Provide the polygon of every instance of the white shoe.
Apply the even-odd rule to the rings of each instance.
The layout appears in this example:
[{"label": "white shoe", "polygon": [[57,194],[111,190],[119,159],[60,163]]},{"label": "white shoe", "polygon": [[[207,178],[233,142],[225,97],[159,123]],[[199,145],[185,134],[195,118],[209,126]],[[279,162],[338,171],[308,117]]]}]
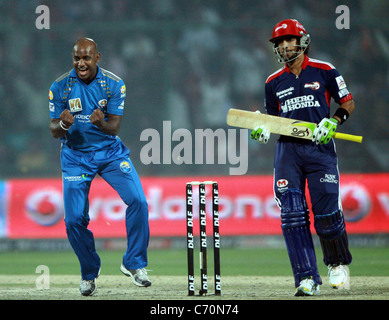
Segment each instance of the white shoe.
[{"label": "white shoe", "polygon": [[315,281],[311,278],[306,278],[301,281],[299,287],[296,288],[294,296],[313,296],[320,295],[320,288],[319,284],[315,283]]},{"label": "white shoe", "polygon": [[84,296],[90,296],[94,294],[96,292],[97,288],[96,283],[96,279],[92,279],[94,280],[81,280],[79,289],[81,294]]},{"label": "white shoe", "polygon": [[98,274],[96,278],[92,280],[81,280],[79,289],[81,294],[85,296],[90,296],[94,294],[97,290],[96,280],[99,276],[100,275],[101,267],[98,272]]},{"label": "white shoe", "polygon": [[334,266],[329,265],[328,268],[329,283],[332,288],[337,289],[341,288],[347,281],[348,279],[348,272],[346,267],[342,265]]},{"label": "white shoe", "polygon": [[151,285],[151,283],[147,275],[147,273],[146,269],[142,268],[143,269],[134,269],[136,270],[131,269],[131,270],[126,268],[122,263],[120,269],[120,270],[124,275],[129,276],[132,278],[132,282],[136,285],[140,287],[147,287]]}]

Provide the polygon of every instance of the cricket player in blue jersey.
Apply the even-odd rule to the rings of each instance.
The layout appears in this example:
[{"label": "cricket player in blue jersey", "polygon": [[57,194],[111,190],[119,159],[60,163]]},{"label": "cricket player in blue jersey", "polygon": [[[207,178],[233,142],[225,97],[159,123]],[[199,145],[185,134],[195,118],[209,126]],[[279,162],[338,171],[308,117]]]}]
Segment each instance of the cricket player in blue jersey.
[{"label": "cricket player in blue jersey", "polygon": [[81,38],[74,44],[72,53],[73,69],[59,77],[52,85],[49,92],[50,130],[53,137],[61,139],[61,159],[66,230],[69,241],[79,260],[81,269],[80,293],[86,296],[94,294],[97,288],[95,279],[99,276],[101,265],[100,256],[96,253],[93,233],[88,229],[89,219],[89,207],[88,196],[92,180],[98,174],[114,188],[127,206],[125,217],[127,236],[127,247],[120,269],[125,275],[131,277],[134,284],[146,287],[151,285],[145,269],[147,265],[147,250],[149,238],[148,206],[139,177],[129,157],[130,152],[117,135],[119,131],[123,113],[126,91],[124,82],[114,74],[100,67],[98,63],[101,55],[98,51],[97,44],[90,38]]},{"label": "cricket player in blue jersey", "polygon": [[[329,283],[334,288],[341,288],[348,280],[348,266],[353,261],[348,246],[348,241],[339,193],[339,175],[335,145],[332,137],[338,125],[342,125],[355,109],[353,98],[343,78],[332,64],[307,57],[311,37],[297,20],[287,19],[275,24],[271,41],[274,45],[274,50],[279,62],[284,63],[283,67],[268,77],[265,86],[265,106],[267,114],[283,117],[318,123],[313,133],[312,141],[291,137],[281,136],[277,142],[274,163],[274,189],[276,201],[281,210],[281,226],[294,276],[296,296],[319,295],[322,281],[318,271],[314,247],[310,227],[309,214],[305,194],[306,182],[308,185],[314,218],[314,226],[322,247],[324,264],[328,266]],[[265,127],[259,127],[252,130],[251,137],[261,143],[267,143],[271,134]],[[330,118],[330,103],[331,97],[339,106]]]}]

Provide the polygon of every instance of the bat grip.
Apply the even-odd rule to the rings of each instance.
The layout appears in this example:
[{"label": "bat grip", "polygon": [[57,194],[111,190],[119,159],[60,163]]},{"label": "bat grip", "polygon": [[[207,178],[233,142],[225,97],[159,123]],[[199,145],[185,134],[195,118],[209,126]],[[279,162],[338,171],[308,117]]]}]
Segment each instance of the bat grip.
[{"label": "bat grip", "polygon": [[360,143],[362,143],[363,137],[361,136],[359,136],[348,134],[343,133],[335,132],[333,137],[339,139],[347,140],[350,141]]}]

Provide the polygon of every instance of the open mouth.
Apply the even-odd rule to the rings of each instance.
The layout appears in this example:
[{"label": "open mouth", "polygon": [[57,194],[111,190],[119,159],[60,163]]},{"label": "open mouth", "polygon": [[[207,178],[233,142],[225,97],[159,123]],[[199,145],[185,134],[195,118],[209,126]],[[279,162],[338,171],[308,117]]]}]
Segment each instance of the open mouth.
[{"label": "open mouth", "polygon": [[79,66],[78,71],[78,72],[81,77],[85,77],[88,73],[88,69],[89,68],[85,67],[80,68]]}]

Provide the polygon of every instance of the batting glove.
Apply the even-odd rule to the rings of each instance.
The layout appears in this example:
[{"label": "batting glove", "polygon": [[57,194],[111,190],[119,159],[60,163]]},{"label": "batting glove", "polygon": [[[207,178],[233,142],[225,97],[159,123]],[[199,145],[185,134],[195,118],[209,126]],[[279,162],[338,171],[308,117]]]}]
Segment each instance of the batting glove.
[{"label": "batting glove", "polygon": [[338,122],[337,120],[333,118],[329,119],[327,118],[323,118],[319,124],[318,123],[313,133],[312,140],[312,142],[314,142],[317,144],[328,144],[331,139],[333,136],[337,128]]},{"label": "batting glove", "polygon": [[250,134],[251,139],[255,140],[262,144],[267,144],[269,140],[270,136],[270,133],[268,129],[267,129],[263,126],[258,126],[252,130],[251,135]]}]

